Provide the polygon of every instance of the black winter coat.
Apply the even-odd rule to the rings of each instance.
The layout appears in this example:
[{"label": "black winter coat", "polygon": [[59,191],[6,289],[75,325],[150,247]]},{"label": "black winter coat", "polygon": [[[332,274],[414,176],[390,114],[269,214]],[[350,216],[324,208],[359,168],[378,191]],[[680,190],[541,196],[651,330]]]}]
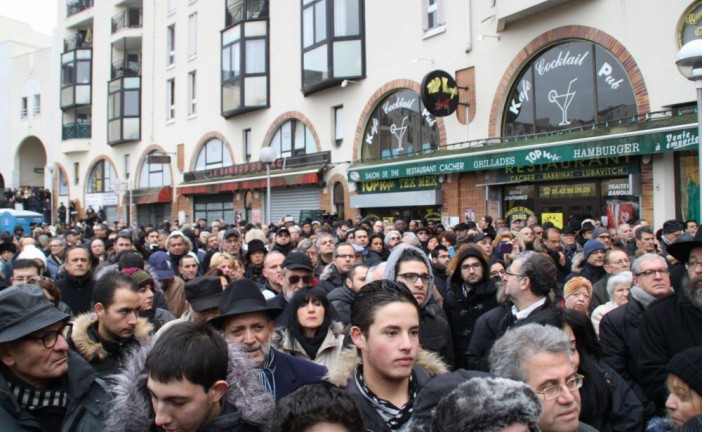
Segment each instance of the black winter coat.
[{"label": "black winter coat", "polygon": [[419,337],[420,343],[423,348],[434,352],[440,355],[443,361],[450,366],[454,364],[454,351],[449,323],[445,313],[441,306],[431,298],[420,311],[420,320]]},{"label": "black winter coat", "polygon": [[501,321],[511,306],[505,305],[500,305],[480,316],[476,322],[473,336],[471,339],[467,353],[467,369],[472,370],[480,370],[485,371],[489,370],[489,366],[487,362],[488,355],[491,348],[497,338],[498,328]]},{"label": "black winter coat", "polygon": [[455,368],[469,369],[468,349],[475,330],[476,322],[483,314],[498,306],[496,295],[497,287],[494,280],[487,280],[483,281],[469,291],[467,296],[463,295],[462,281],[452,280],[452,285],[448,288],[444,302],[444,309],[448,318],[453,340],[455,363]]},{"label": "black winter coat", "polygon": [[640,349],[639,336],[644,306],[630,296],[629,302],[605,314],[600,323],[600,343],[603,354],[603,360],[630,385],[643,405],[647,418],[653,414],[653,407],[649,399],[645,396],[641,386],[640,359]]},{"label": "black winter coat", "polygon": [[655,403],[656,409],[662,411],[665,407],[665,403],[667,395],[666,382],[667,375],[666,366],[672,357],[688,348],[702,345],[702,310],[694,306],[682,289],[678,294],[671,294],[655,301],[647,308],[642,317],[640,337],[640,366],[641,376],[647,378],[641,382],[646,395]]}]

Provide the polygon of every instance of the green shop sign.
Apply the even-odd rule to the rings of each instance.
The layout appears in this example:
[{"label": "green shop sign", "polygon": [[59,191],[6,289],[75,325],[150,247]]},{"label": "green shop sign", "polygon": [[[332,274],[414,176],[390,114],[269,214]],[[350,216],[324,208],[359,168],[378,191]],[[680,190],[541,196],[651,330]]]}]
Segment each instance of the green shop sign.
[{"label": "green shop sign", "polygon": [[542,181],[565,180],[598,177],[625,176],[640,173],[638,160],[627,156],[614,156],[603,158],[595,158],[587,160],[581,160],[524,166],[509,167],[498,171],[497,181],[501,183]]},{"label": "green shop sign", "polygon": [[503,148],[492,150],[484,150],[448,157],[431,158],[414,161],[385,164],[373,167],[351,169],[348,174],[348,179],[353,182],[363,182],[421,176],[427,176],[472,171],[543,165],[566,162],[661,153],[682,150],[696,150],[698,143],[697,127],[686,127],[649,133],[630,134],[626,136],[577,139],[565,142],[549,143],[521,148]]},{"label": "green shop sign", "polygon": [[397,192],[423,190],[440,189],[440,184],[436,176],[421,176],[386,180],[377,180],[360,182],[360,187],[357,189],[360,194],[375,193],[382,193]]}]

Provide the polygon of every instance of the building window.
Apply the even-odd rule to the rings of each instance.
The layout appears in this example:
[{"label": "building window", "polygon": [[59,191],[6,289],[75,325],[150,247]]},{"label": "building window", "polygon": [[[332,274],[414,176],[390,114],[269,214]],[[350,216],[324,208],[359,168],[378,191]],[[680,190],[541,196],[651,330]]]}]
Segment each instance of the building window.
[{"label": "building window", "polygon": [[[149,188],[167,186],[171,185],[171,177],[170,164],[150,163],[148,156],[142,165],[139,180],[139,188]],[[159,154],[161,152],[153,151],[149,155]]]},{"label": "building window", "polygon": [[334,186],[333,191],[333,199],[334,209],[336,214],[340,220],[344,220],[344,188],[341,182],[337,182]]},{"label": "building window", "polygon": [[88,193],[103,193],[112,191],[112,181],[115,177],[112,165],[108,161],[102,160],[94,165],[90,173],[88,181]]},{"label": "building window", "polygon": [[175,24],[174,24],[167,27],[167,65],[171,65],[175,63]]},{"label": "building window", "polygon": [[78,162],[74,162],[74,177],[76,186],[79,183],[80,179],[80,163]]},{"label": "building window", "polygon": [[268,2],[260,0],[227,0],[227,27],[222,33],[222,70],[221,74],[222,86],[222,116],[229,117],[269,106],[269,43]]},{"label": "building window", "polygon": [[196,161],[195,171],[199,171],[204,170],[232,166],[232,161],[231,156],[228,150],[220,139],[214,138],[208,141],[198,154]]},{"label": "building window", "polygon": [[426,31],[445,25],[445,7],[444,0],[422,0],[423,14],[423,30]]},{"label": "building window", "polygon": [[189,55],[191,58],[197,55],[197,13],[194,13],[189,16]]},{"label": "building window", "polygon": [[278,128],[270,142],[269,145],[276,150],[277,157],[286,157],[299,156],[316,153],[317,149],[316,144],[309,128],[303,122],[293,119],[285,122]]},{"label": "building window", "polygon": [[20,117],[22,119],[26,119],[28,116],[28,99],[27,97],[23,97],[21,98]]},{"label": "building window", "polygon": [[419,94],[407,88],[394,92],[383,98],[372,112],[364,131],[362,158],[366,160],[387,159],[403,156],[410,156],[421,153],[430,153],[439,149],[440,140],[436,120],[423,106]]},{"label": "building window", "polygon": [[67,196],[69,193],[69,183],[68,178],[66,174],[62,168],[59,168],[58,171],[59,176],[58,181],[59,196]]},{"label": "building window", "polygon": [[250,162],[252,153],[252,138],[251,129],[247,129],[245,130],[244,131],[244,141],[246,160],[248,162]]},{"label": "building window", "polygon": [[78,49],[63,53],[61,56],[61,108],[64,109],[80,105],[86,105],[91,104],[91,73],[92,49]]},{"label": "building window", "polygon": [[129,154],[125,154],[124,157],[124,178],[128,180],[130,176],[130,156]]},{"label": "building window", "polygon": [[166,90],[167,94],[167,106],[166,117],[167,121],[175,120],[175,79],[167,80]]},{"label": "building window", "polygon": [[188,74],[188,115],[192,116],[196,115],[197,111],[197,88],[196,71],[193,71]]},{"label": "building window", "polygon": [[363,0],[302,0],[302,90],[305,95],[337,85],[345,79],[356,79],[365,77],[365,49]]},{"label": "building window", "polygon": [[335,136],[334,137],[335,143],[338,147],[342,144],[344,136],[344,113],[343,106],[338,106],[333,108],[334,118],[334,132]]},{"label": "building window", "polygon": [[571,129],[609,121],[632,117],[638,115],[638,110],[634,91],[626,71],[616,58],[604,48],[589,41],[571,40],[552,46],[533,57],[518,75],[514,85],[508,94],[507,104],[504,109],[503,128],[504,136],[517,136]]},{"label": "building window", "polygon": [[140,101],[141,89],[140,87],[141,77],[126,77],[114,79],[108,83],[108,144],[112,145],[123,142],[140,140]]},{"label": "building window", "polygon": [[40,94],[37,94],[33,95],[33,107],[32,112],[34,117],[36,117],[40,115],[41,111],[41,99]]}]

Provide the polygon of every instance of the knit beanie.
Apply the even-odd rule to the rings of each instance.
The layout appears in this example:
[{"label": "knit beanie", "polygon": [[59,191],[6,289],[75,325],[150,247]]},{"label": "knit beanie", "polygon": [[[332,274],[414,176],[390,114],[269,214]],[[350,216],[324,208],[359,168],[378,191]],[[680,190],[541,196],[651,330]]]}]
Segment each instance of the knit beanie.
[{"label": "knit beanie", "polygon": [[605,228],[601,227],[598,227],[593,230],[592,238],[596,238],[600,236],[601,234],[606,233],[609,231]]},{"label": "knit beanie", "polygon": [[586,242],[583,248],[583,255],[585,260],[587,260],[590,254],[594,252],[599,250],[606,251],[605,247],[600,241],[595,238],[592,238]]},{"label": "knit beanie", "polygon": [[667,371],[683,380],[687,385],[699,395],[702,395],[702,346],[696,346],[688,349],[677,354],[671,359],[667,365]]},{"label": "knit beanie", "polygon": [[433,414],[432,427],[432,432],[488,432],[508,427],[519,423],[526,424],[530,431],[539,431],[538,421],[542,411],[541,403],[533,390],[524,383],[502,378],[473,378],[461,384],[439,402]]},{"label": "knit beanie", "polygon": [[134,267],[122,269],[123,273],[127,275],[141,288],[147,285],[154,286],[154,281],[152,277],[149,273],[144,270]]},{"label": "knit beanie", "polygon": [[591,282],[587,279],[583,277],[574,277],[564,284],[564,298],[567,298],[572,295],[576,293],[581,287],[585,287],[588,292],[589,296],[592,297],[592,286]]}]

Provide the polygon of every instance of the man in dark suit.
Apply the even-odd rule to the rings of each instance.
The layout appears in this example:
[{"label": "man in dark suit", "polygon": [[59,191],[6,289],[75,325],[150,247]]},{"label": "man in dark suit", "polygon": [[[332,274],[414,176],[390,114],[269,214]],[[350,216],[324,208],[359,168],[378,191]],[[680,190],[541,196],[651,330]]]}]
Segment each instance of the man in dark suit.
[{"label": "man in dark suit", "polygon": [[302,385],[320,380],[327,372],[326,367],[287,354],[271,348],[271,340],[275,327],[274,319],[283,312],[279,306],[268,306],[264,297],[256,283],[248,279],[241,279],[230,284],[223,293],[220,305],[220,316],[208,322],[223,331],[224,338],[241,346],[258,369],[261,380],[267,390],[274,395],[276,401],[293,392]]}]

